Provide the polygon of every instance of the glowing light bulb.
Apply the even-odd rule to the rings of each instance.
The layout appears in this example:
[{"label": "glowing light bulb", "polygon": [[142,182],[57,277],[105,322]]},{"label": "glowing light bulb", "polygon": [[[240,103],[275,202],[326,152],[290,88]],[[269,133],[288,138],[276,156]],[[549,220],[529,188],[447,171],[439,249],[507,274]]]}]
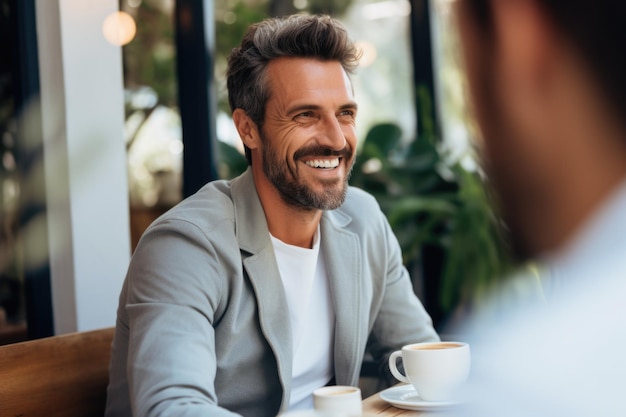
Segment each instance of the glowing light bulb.
[{"label": "glowing light bulb", "polygon": [[359,64],[362,67],[367,67],[371,65],[376,61],[377,57],[377,49],[375,45],[370,42],[366,41],[358,41],[355,43],[357,48],[361,50],[362,54]]},{"label": "glowing light bulb", "polygon": [[107,41],[116,46],[122,46],[127,44],[133,40],[136,34],[136,23],[132,16],[127,13],[122,11],[118,11],[110,14],[105,19],[103,23],[102,30],[104,36]]}]

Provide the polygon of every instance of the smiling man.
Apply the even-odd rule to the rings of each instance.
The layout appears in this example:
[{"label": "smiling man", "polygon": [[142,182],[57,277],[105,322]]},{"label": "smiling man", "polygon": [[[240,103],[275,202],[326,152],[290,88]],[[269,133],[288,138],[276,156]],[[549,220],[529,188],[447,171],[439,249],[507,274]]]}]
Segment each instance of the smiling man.
[{"label": "smiling man", "polygon": [[241,44],[229,57],[228,88],[233,119],[245,147],[249,169],[235,180],[211,182],[153,223],[144,234],[132,258],[120,299],[111,363],[106,416],[236,416],[272,417],[288,409],[312,408],[312,390],[328,384],[357,385],[362,361],[366,350],[386,369],[389,354],[407,343],[438,340],[429,317],[415,295],[395,237],[374,198],[363,191],[347,186],[357,147],[355,127],[357,108],[349,75],[357,67],[358,53],[343,27],[329,16],[297,16],[269,20],[251,26]]}]

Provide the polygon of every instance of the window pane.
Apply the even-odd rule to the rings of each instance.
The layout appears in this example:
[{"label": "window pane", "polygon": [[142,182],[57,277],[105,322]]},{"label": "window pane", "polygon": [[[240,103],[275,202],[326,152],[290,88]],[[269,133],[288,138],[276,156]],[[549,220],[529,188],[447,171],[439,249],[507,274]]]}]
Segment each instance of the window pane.
[{"label": "window pane", "polygon": [[182,154],[183,150],[181,122],[177,104],[177,90],[175,56],[174,0],[121,0],[120,9],[134,18],[137,27],[136,36],[123,49],[125,101],[126,118],[125,129],[128,157],[128,168],[131,214],[131,233],[134,247],[141,234],[153,219],[182,199]]},{"label": "window pane", "polygon": [[375,1],[371,0],[354,1],[344,16],[338,16],[347,27],[352,37],[363,51],[363,55],[355,81],[355,90],[356,98],[359,103],[359,113],[358,128],[362,139],[373,125],[383,122],[397,123],[402,129],[406,140],[413,139],[415,134],[416,118],[413,94],[412,67],[410,47],[410,5],[408,0]]},{"label": "window pane", "polygon": [[453,17],[452,8],[454,0],[433,0],[433,17],[432,18],[434,46],[433,51],[436,68],[437,85],[443,137],[446,147],[451,153],[451,158],[461,160],[469,169],[475,169],[474,158],[471,145],[476,136],[476,131],[469,113],[466,94],[465,78],[460,59],[458,35]]}]

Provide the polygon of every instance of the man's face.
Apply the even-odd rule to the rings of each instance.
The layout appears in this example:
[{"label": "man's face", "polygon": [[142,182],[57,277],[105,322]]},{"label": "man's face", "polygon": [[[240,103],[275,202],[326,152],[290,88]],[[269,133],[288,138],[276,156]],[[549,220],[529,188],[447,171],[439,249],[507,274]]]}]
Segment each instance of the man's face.
[{"label": "man's face", "polygon": [[283,201],[292,206],[308,210],[315,209],[329,210],[339,207],[344,201],[349,177],[355,158],[356,143],[355,120],[357,108],[353,95],[350,82],[340,63],[301,58],[281,58],[270,63],[267,69],[270,91],[270,97],[266,105],[264,125],[260,132],[263,171],[268,180],[278,191]]}]

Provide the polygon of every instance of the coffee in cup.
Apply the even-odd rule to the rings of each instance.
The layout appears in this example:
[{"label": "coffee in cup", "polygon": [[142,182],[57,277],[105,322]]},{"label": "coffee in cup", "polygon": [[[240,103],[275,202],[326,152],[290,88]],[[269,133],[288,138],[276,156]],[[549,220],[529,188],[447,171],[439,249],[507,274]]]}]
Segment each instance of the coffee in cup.
[{"label": "coffee in cup", "polygon": [[[402,382],[411,383],[421,398],[426,401],[443,401],[450,400],[458,389],[465,383],[469,375],[470,367],[470,351],[468,343],[458,342],[431,342],[429,343],[417,343],[404,346],[401,350],[393,352],[389,359],[390,370],[394,377]],[[397,358],[402,359],[406,376],[397,369]]]}]

